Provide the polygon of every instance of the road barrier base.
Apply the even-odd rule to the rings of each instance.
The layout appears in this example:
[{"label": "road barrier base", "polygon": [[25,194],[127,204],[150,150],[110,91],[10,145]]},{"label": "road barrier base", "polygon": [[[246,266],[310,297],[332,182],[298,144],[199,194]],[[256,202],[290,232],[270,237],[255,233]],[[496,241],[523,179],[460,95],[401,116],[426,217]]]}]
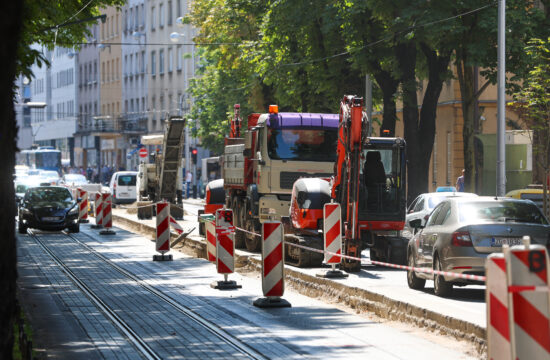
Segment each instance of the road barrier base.
[{"label": "road barrier base", "polygon": [[226,290],[242,288],[242,285],[237,284],[236,281],[230,280],[221,280],[219,281],[215,281],[210,284],[211,288],[222,290]]},{"label": "road barrier base", "polygon": [[82,219],[78,221],[81,223],[89,223],[89,220],[85,219]]},{"label": "road barrier base", "polygon": [[317,277],[324,278],[334,279],[341,278],[347,278],[349,275],[346,273],[339,270],[327,270],[329,271],[320,272],[316,274]]},{"label": "road barrier base", "polygon": [[171,261],[173,260],[173,256],[170,254],[166,255],[164,254],[158,255],[160,254],[156,254],[154,255],[153,256],[153,261]]},{"label": "road barrier base", "polygon": [[101,225],[93,224],[92,223],[91,228],[96,229],[101,229],[104,227]]},{"label": "road barrier base", "polygon": [[109,228],[106,229],[102,230],[98,233],[101,235],[114,235],[117,233]]},{"label": "road barrier base", "polygon": [[291,307],[291,304],[286,300],[279,297],[263,297],[265,298],[260,298],[256,299],[253,303],[254,306],[261,308],[274,308]]}]

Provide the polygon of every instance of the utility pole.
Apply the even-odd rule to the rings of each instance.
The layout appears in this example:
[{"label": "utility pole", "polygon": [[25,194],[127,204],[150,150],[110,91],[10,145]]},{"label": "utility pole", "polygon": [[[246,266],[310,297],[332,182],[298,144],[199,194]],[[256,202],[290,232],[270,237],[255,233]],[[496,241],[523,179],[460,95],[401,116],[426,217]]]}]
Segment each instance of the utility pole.
[{"label": "utility pole", "polygon": [[497,87],[498,91],[497,106],[497,156],[496,183],[496,196],[504,196],[506,189],[505,156],[505,83],[506,79],[505,52],[505,10],[506,4],[505,0],[499,0],[498,5],[498,83]]},{"label": "utility pole", "polygon": [[372,92],[372,81],[370,77],[371,76],[367,74],[365,80],[366,89],[365,96],[365,109],[367,116],[368,121],[369,123],[368,136],[372,136],[372,115],[373,111]]}]

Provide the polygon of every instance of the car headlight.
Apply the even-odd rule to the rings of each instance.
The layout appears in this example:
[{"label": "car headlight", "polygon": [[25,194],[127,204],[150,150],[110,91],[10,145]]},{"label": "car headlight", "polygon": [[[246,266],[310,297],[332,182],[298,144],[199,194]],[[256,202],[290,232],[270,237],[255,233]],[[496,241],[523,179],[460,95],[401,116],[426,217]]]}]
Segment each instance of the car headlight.
[{"label": "car headlight", "polygon": [[79,210],[78,206],[75,206],[69,210],[68,215],[73,215],[78,214]]},{"label": "car headlight", "polygon": [[22,214],[28,215],[32,215],[32,213],[29,209],[25,208],[22,208],[21,210]]}]

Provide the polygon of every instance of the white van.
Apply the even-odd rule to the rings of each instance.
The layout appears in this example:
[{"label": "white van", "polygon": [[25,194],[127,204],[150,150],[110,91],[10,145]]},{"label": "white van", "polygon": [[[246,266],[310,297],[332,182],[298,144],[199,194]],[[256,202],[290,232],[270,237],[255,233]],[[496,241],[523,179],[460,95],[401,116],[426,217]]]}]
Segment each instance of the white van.
[{"label": "white van", "polygon": [[109,185],[110,191],[113,197],[113,204],[127,204],[135,202],[137,198],[136,183],[137,175],[138,173],[134,171],[123,171],[119,172],[116,172],[113,174]]}]

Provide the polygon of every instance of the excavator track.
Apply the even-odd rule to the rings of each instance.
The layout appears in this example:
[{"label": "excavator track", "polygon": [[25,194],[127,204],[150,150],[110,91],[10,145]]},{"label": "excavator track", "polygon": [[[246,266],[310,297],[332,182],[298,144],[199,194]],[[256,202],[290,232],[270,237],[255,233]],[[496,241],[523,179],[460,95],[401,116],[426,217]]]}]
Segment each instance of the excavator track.
[{"label": "excavator track", "polygon": [[322,263],[324,256],[323,254],[288,245],[288,243],[292,243],[301,245],[321,250],[323,250],[323,239],[322,235],[287,234],[285,234],[285,263],[291,265],[303,268],[304,267],[320,267]]}]

